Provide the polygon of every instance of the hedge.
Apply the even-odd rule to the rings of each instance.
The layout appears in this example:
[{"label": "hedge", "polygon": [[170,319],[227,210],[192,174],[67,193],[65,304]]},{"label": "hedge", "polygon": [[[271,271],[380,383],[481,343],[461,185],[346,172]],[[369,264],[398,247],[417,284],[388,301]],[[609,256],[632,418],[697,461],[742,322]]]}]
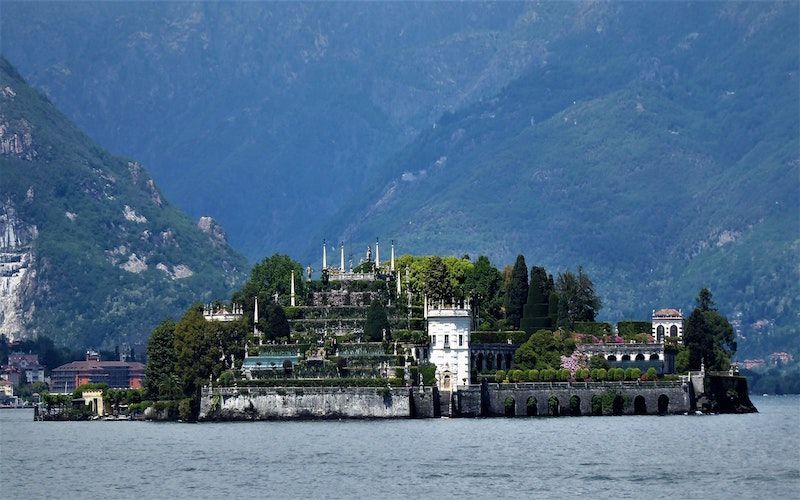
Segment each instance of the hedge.
[{"label": "hedge", "polygon": [[598,336],[602,336],[611,333],[612,327],[610,323],[602,322],[575,322],[573,326],[573,331],[580,333],[588,334]]},{"label": "hedge", "polygon": [[622,321],[617,323],[618,333],[620,336],[625,337],[633,336],[640,333],[651,334],[652,332],[652,324],[648,321]]},{"label": "hedge", "polygon": [[265,379],[243,380],[237,381],[236,385],[240,387],[381,387],[397,383],[398,379],[394,376],[389,379],[381,378],[345,378],[323,379]]}]

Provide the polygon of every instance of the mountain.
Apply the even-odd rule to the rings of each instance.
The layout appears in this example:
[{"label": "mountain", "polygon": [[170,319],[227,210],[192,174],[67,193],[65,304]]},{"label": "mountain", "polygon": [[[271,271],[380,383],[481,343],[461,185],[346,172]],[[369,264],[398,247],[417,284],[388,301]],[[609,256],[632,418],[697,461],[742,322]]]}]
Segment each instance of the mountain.
[{"label": "mountain", "polygon": [[44,335],[61,344],[77,347],[107,348],[125,342],[135,345],[145,340],[153,326],[164,318],[176,316],[192,303],[226,297],[242,280],[247,269],[246,260],[230,248],[220,227],[209,217],[195,223],[168,202],[140,163],[112,156],[89,139],[49,102],[46,97],[29,87],[7,60],[0,59],[0,246],[0,332],[13,339]]},{"label": "mountain", "polygon": [[228,230],[232,244],[254,260],[277,251],[292,253],[310,246],[312,236],[323,231],[340,206],[357,194],[387,157],[434,123],[441,113],[494,94],[539,57],[540,40],[552,27],[542,19],[557,19],[569,6],[552,5],[536,8],[523,3],[223,2],[90,2],[84,3],[2,2],[0,21],[2,50],[34,86],[43,90],[75,123],[110,151],[135,157],[150,167],[155,179],[175,203],[193,215],[212,214]]},{"label": "mountain", "polygon": [[782,349],[798,353],[798,228],[798,24],[795,2],[616,2],[378,3],[1,2],[0,47],[20,71],[105,148],[143,160],[171,200],[195,217],[210,213],[228,229],[232,244],[251,259],[281,251],[318,264],[320,239],[345,240],[351,249],[379,237],[397,239],[401,251],[488,255],[500,266],[520,254],[554,272],[584,264],[604,297],[603,319],[646,318],[654,307],[690,307],[700,286],[710,286],[720,307],[738,326],[743,357]]},{"label": "mountain", "polygon": [[798,25],[795,4],[774,2],[753,4],[599,3],[573,15],[571,30],[548,45],[544,59],[492,98],[447,115],[385,165],[386,176],[375,184],[367,203],[353,202],[335,220],[347,221],[335,233],[345,240],[368,240],[376,234],[391,234],[416,251],[493,256],[505,263],[524,252],[529,263],[545,265],[553,272],[583,264],[593,277],[606,303],[605,319],[648,318],[651,309],[670,305],[690,310],[698,290],[707,285],[739,329],[743,356],[785,349],[798,353],[800,218],[798,208],[800,149],[798,73]]}]

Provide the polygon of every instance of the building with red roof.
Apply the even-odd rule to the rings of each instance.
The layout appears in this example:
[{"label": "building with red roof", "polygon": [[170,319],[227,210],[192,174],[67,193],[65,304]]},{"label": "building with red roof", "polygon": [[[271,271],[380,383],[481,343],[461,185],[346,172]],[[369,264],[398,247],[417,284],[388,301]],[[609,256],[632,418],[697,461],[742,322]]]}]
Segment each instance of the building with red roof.
[{"label": "building with red roof", "polygon": [[145,365],[137,362],[121,361],[101,361],[99,355],[92,351],[88,351],[85,361],[75,361],[61,366],[51,371],[50,389],[54,392],[70,393],[79,386],[88,383],[105,383],[110,388],[141,388],[145,370]]}]

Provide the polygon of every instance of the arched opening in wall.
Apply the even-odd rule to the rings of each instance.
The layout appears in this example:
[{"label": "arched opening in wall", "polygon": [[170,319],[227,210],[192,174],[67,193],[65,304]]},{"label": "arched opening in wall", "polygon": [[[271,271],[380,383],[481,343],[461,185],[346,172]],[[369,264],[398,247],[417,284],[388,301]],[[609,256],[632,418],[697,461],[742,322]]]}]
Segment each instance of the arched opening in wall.
[{"label": "arched opening in wall", "polygon": [[667,413],[669,408],[669,397],[663,394],[658,397],[658,414],[663,415]]},{"label": "arched opening in wall", "polygon": [[598,395],[594,395],[591,399],[591,409],[592,415],[596,416],[600,416],[603,414],[602,401],[602,397]]},{"label": "arched opening in wall", "polygon": [[630,355],[626,354],[621,356],[621,361],[629,361],[631,360]]},{"label": "arched opening in wall", "polygon": [[649,358],[650,361],[657,361],[660,359],[658,354],[651,354]]},{"label": "arched opening in wall", "polygon": [[538,405],[537,407],[538,402],[536,398],[532,396],[527,398],[526,405],[526,416],[534,416],[538,415]]},{"label": "arched opening in wall", "polygon": [[507,369],[510,369],[512,365],[512,354],[510,353],[506,353],[505,357],[506,365]]},{"label": "arched opening in wall", "polygon": [[502,369],[503,367],[503,359],[502,354],[498,353],[496,357],[497,367],[497,369]]},{"label": "arched opening in wall", "polygon": [[624,398],[620,395],[616,395],[612,402],[612,415],[622,415],[624,408]]},{"label": "arched opening in wall", "polygon": [[560,412],[559,399],[555,396],[550,396],[548,400],[548,416],[559,416]]},{"label": "arched opening in wall", "polygon": [[656,339],[657,343],[663,343],[664,341],[665,334],[665,330],[663,325],[659,325],[656,330]]},{"label": "arched opening in wall", "polygon": [[293,369],[293,365],[291,361],[287,359],[285,359],[282,364],[282,367],[284,372],[284,376],[288,377],[292,375]]},{"label": "arched opening in wall", "polygon": [[478,373],[482,372],[484,368],[483,366],[484,362],[483,353],[478,353],[476,357],[476,361],[475,363],[476,369]]},{"label": "arched opening in wall", "polygon": [[645,358],[644,354],[640,353],[636,355],[635,360],[638,361],[644,361],[645,359]]},{"label": "arched opening in wall", "polygon": [[451,390],[451,375],[449,371],[445,371],[443,376],[442,385],[442,390],[447,391]]},{"label": "arched opening in wall", "polygon": [[580,398],[576,395],[570,396],[569,405],[569,411],[571,416],[581,416],[580,402]]},{"label": "arched opening in wall", "polygon": [[634,399],[634,413],[637,415],[647,415],[647,410],[645,398],[641,395],[637,395]]},{"label": "arched opening in wall", "polygon": [[487,370],[492,370],[494,369],[493,364],[493,356],[490,354],[486,356],[486,366]]},{"label": "arched opening in wall", "polygon": [[513,397],[509,396],[504,399],[504,415],[507,417],[515,417],[515,401]]},{"label": "arched opening in wall", "polygon": [[610,355],[607,357],[607,361],[611,361],[613,362],[617,361],[617,359],[615,355]]},{"label": "arched opening in wall", "polygon": [[677,337],[678,335],[678,329],[676,325],[672,325],[670,328],[670,337]]}]

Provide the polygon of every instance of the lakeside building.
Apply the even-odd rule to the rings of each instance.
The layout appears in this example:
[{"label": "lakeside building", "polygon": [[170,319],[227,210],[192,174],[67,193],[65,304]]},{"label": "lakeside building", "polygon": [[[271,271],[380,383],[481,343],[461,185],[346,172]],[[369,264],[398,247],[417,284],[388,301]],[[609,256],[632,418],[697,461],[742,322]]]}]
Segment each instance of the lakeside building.
[{"label": "lakeside building", "polygon": [[8,361],[9,366],[17,369],[20,374],[20,378],[24,378],[27,383],[40,382],[45,382],[45,367],[39,363],[38,354],[14,352],[9,354]]},{"label": "lakeside building", "polygon": [[234,303],[229,307],[225,305],[216,303],[218,304],[205,304],[203,310],[203,316],[206,321],[229,322],[238,321],[242,319],[243,315],[243,307],[239,304]]},{"label": "lakeside building", "polygon": [[656,342],[662,344],[669,338],[676,338],[681,342],[683,338],[684,320],[681,309],[665,308],[666,309],[653,310],[651,318],[652,328],[652,335]]},{"label": "lakeside building", "polygon": [[74,391],[78,386],[88,383],[105,383],[110,388],[129,388],[136,389],[141,388],[145,370],[145,365],[139,362],[121,361],[101,361],[99,354],[93,351],[87,351],[86,359],[82,361],[75,361],[61,366],[52,370],[51,375],[50,387],[53,392],[68,393]]},{"label": "lakeside building", "polygon": [[442,303],[429,307],[426,300],[426,314],[428,334],[430,342],[429,361],[436,366],[436,374],[437,384],[440,390],[449,391],[460,385],[467,385],[471,379],[470,346],[470,329],[472,322],[472,311],[469,305],[446,305]]}]

